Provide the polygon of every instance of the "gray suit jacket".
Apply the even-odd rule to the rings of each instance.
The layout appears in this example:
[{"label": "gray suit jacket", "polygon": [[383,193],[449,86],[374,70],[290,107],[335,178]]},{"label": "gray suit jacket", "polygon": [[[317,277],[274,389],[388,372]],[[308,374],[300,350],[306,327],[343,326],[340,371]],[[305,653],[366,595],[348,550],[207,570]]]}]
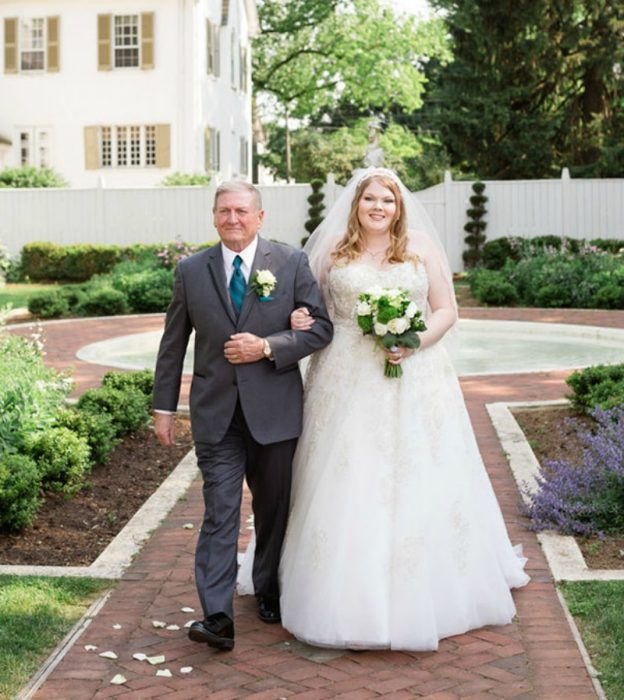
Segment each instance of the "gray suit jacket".
[{"label": "gray suit jacket", "polygon": [[[194,441],[216,444],[223,438],[230,424],[238,397],[248,426],[255,440],[263,445],[299,437],[302,423],[302,383],[297,361],[328,344],[333,336],[333,329],[319,289],[303,252],[259,238],[250,280],[256,270],[269,269],[278,280],[271,301],[261,301],[249,284],[238,320],[231,302],[226,283],[221,245],[216,245],[181,261],[177,266],[173,298],[168,310],[157,360],[153,401],[153,408],[176,411],[184,357],[190,333],[195,330],[194,374],[191,387],[190,406]],[[275,361],[263,359],[253,363],[233,365],[225,360],[223,346],[233,333],[249,332],[269,339]],[[299,306],[306,306],[316,321],[309,331],[290,331],[290,313]]]}]

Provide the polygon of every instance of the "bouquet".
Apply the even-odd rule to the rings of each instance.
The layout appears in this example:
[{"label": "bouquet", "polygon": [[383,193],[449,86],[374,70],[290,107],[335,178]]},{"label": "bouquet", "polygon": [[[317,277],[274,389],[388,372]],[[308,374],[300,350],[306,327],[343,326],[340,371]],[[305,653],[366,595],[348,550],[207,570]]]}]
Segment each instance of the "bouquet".
[{"label": "bouquet", "polygon": [[[407,290],[401,289],[383,289],[379,287],[374,287],[359,295],[355,310],[357,322],[364,335],[373,335],[375,341],[380,347],[392,350],[401,347],[416,349],[420,344],[418,332],[426,330],[426,326],[422,318],[422,313],[410,298]],[[402,376],[403,371],[400,365],[393,365],[386,359],[384,373],[386,377],[397,378]]]}]

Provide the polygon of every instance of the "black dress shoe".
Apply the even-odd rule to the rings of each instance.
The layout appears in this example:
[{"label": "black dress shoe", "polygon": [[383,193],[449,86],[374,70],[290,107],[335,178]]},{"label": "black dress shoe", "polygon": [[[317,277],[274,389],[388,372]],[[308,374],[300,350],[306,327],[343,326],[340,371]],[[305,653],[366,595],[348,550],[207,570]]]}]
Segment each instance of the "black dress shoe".
[{"label": "black dress shoe", "polygon": [[188,636],[194,642],[205,643],[212,647],[222,650],[231,650],[234,646],[234,628],[232,620],[224,613],[216,613],[201,621],[195,621],[189,629]]},{"label": "black dress shoe", "polygon": [[279,598],[275,596],[258,596],[257,600],[258,604],[258,616],[263,622],[271,624],[274,623],[279,623],[281,619],[279,604]]}]

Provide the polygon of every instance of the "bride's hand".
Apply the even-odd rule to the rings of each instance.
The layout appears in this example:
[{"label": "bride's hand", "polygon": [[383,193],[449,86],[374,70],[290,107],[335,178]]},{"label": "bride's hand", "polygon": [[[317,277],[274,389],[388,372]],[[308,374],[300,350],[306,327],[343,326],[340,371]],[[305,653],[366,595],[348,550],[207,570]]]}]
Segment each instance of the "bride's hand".
[{"label": "bride's hand", "polygon": [[306,307],[300,307],[292,312],[290,316],[291,329],[293,330],[302,331],[309,330],[315,322],[315,320],[310,314]]},{"label": "bride's hand", "polygon": [[385,350],[386,357],[389,363],[393,365],[399,365],[402,361],[404,359],[414,354],[415,350],[413,349],[393,346],[393,348],[389,348]]}]

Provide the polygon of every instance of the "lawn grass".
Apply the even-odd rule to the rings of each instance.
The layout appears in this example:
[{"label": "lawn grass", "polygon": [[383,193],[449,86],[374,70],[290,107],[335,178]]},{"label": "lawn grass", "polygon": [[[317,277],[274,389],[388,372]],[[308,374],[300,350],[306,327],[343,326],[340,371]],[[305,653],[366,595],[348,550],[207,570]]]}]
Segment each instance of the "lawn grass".
[{"label": "lawn grass", "polygon": [[624,700],[624,581],[584,581],[582,582],[568,582],[561,585],[561,591],[576,622],[593,664],[599,673],[599,679],[609,700]]},{"label": "lawn grass", "polygon": [[85,578],[24,577],[20,576],[0,575],[0,700],[11,700],[34,674],[50,652],[61,640],[83,614],[99,593],[111,586],[111,582]]},{"label": "lawn grass", "polygon": [[53,289],[56,285],[42,284],[11,284],[0,287],[0,308],[10,304],[14,308],[27,307],[28,299],[34,294],[43,290]]}]

